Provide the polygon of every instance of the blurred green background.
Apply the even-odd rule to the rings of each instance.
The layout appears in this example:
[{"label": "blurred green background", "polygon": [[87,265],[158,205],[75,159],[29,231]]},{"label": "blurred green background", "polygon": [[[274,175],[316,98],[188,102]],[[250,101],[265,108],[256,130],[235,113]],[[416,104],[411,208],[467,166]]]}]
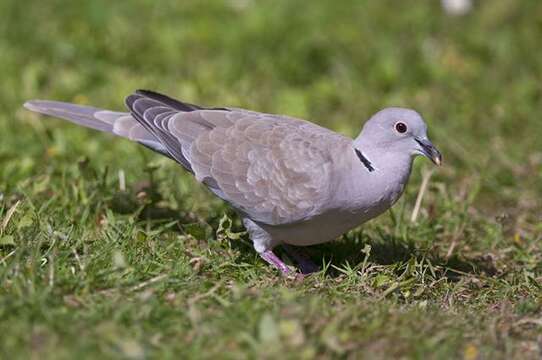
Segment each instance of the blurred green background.
[{"label": "blurred green background", "polygon": [[[217,0],[171,1],[4,1],[0,2],[0,214],[0,273],[3,284],[0,293],[0,346],[11,355],[98,355],[135,357],[175,355],[230,357],[259,355],[268,340],[279,350],[305,357],[350,356],[421,356],[476,358],[480,355],[536,356],[540,337],[540,296],[542,217],[542,55],[542,1],[476,1],[468,13],[457,17],[444,11],[439,1],[286,1]],[[444,166],[434,173],[419,225],[410,225],[407,220],[423,173],[431,164],[419,159],[397,216],[367,226],[369,235],[423,248],[427,255],[447,260],[439,264],[445,270],[451,254],[461,260],[486,259],[495,270],[483,275],[477,271],[457,280],[433,274],[433,280],[444,286],[415,300],[379,283],[376,269],[372,283],[355,272],[346,275],[354,288],[339,286],[336,277],[322,277],[301,285],[282,282],[247,250],[222,244],[209,253],[206,237],[212,240],[225,210],[239,226],[234,215],[169,161],[133,144],[53,119],[41,119],[21,109],[24,100],[36,98],[74,102],[117,110],[123,109],[123,98],[137,88],[153,89],[196,104],[232,106],[305,118],[354,137],[371,114],[388,105],[416,108],[428,122],[430,136],[444,155]],[[161,206],[183,215],[184,230],[192,242],[166,231],[172,224],[157,228],[118,213],[137,213],[137,189],[142,179],[151,181]],[[168,277],[147,299],[128,297],[124,290],[166,272]],[[403,282],[402,267],[420,259],[418,252],[410,258],[395,258],[378,271],[389,272],[389,285]],[[502,333],[489,329],[495,305],[507,320],[539,319]],[[185,315],[187,294],[206,293],[217,283],[222,285],[204,308]],[[359,321],[325,331],[315,323],[344,316]],[[473,304],[453,310],[447,294],[456,294],[459,302],[464,290]],[[118,171],[125,172],[130,194],[118,193]],[[206,272],[186,264],[196,258],[209,258]],[[434,323],[416,307],[418,299],[433,309]],[[475,325],[452,319],[456,310],[463,317],[479,314]],[[349,235],[350,241],[373,241],[362,231]],[[103,242],[103,219],[115,229]],[[146,255],[133,248],[133,240],[151,248]],[[224,253],[230,254],[232,266],[220,268]],[[303,304],[317,302],[314,297],[327,299],[306,311]],[[120,290],[112,299],[102,289]],[[68,331],[74,330],[89,335],[82,339]],[[375,301],[391,295],[392,299],[376,305]],[[291,302],[294,315],[283,314]],[[414,277],[415,288],[425,283]],[[449,320],[449,330],[438,327]],[[331,244],[325,251],[337,251]]]}]

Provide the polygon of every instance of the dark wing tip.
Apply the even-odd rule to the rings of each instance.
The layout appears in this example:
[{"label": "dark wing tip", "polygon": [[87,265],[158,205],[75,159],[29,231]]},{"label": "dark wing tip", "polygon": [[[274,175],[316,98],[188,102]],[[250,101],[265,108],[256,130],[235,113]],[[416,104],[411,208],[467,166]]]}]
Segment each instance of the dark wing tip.
[{"label": "dark wing tip", "polygon": [[136,93],[137,94],[132,94],[126,97],[125,100],[125,104],[128,109],[132,110],[133,108],[133,104],[134,104],[136,100],[141,99],[143,96],[140,95]]},{"label": "dark wing tip", "polygon": [[141,97],[145,97],[159,102],[176,110],[184,112],[189,112],[199,110],[212,110],[231,111],[227,108],[223,107],[205,107],[193,104],[175,99],[163,94],[151,90],[141,89],[137,89],[133,95],[138,95]]},{"label": "dark wing tip", "polygon": [[197,105],[192,104],[180,101],[172,98],[168,96],[154,91],[142,89],[138,89],[135,93],[137,95],[143,96],[159,102],[176,110],[185,112],[189,112],[204,109]]},{"label": "dark wing tip", "polygon": [[159,93],[151,90],[143,89],[137,89],[135,92],[135,94],[151,97],[156,96],[166,96],[164,95]]}]

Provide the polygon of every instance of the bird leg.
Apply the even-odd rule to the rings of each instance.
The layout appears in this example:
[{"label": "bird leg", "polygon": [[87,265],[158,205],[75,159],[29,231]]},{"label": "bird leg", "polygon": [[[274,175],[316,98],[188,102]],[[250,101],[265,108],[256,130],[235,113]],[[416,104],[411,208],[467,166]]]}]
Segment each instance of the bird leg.
[{"label": "bird leg", "polygon": [[265,252],[259,253],[260,257],[273,266],[279,270],[280,270],[283,275],[290,275],[292,272],[285,263],[280,260],[273,252],[272,250],[266,250]]},{"label": "bird leg", "polygon": [[316,272],[320,270],[318,266],[301,250],[294,246],[286,244],[282,244],[282,246],[285,250],[288,255],[293,258],[294,261],[298,264],[302,274],[305,275]]}]

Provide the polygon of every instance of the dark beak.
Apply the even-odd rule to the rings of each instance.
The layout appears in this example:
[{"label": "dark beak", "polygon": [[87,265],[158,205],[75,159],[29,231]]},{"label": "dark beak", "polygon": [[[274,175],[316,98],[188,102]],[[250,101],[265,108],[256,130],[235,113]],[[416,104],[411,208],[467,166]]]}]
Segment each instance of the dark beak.
[{"label": "dark beak", "polygon": [[419,144],[424,155],[431,160],[435,164],[439,166],[441,165],[442,161],[442,156],[441,154],[431,142],[427,139],[421,139],[417,138],[415,139],[418,144]]}]

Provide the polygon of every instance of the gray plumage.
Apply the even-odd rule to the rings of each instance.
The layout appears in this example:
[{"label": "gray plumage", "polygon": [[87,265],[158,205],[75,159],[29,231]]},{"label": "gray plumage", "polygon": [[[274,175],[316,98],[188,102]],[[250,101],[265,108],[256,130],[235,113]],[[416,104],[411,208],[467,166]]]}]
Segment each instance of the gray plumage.
[{"label": "gray plumage", "polygon": [[[390,207],[399,198],[409,177],[413,155],[422,154],[440,164],[440,155],[427,138],[425,124],[419,114],[412,110],[391,107],[378,113],[366,123],[361,134],[354,140],[304,120],[234,108],[208,108],[186,103],[149,91],[140,90],[126,98],[127,112],[118,112],[54,101],[34,100],[24,103],[27,109],[44,114],[65,119],[77,124],[130,139],[175,160],[218,196],[231,204],[241,215],[256,249],[264,259],[284,271],[280,264],[269,258],[272,249],[279,244],[308,245],[332,240],[342,233],[376,216]],[[404,134],[397,130],[399,121],[407,128]]]}]

